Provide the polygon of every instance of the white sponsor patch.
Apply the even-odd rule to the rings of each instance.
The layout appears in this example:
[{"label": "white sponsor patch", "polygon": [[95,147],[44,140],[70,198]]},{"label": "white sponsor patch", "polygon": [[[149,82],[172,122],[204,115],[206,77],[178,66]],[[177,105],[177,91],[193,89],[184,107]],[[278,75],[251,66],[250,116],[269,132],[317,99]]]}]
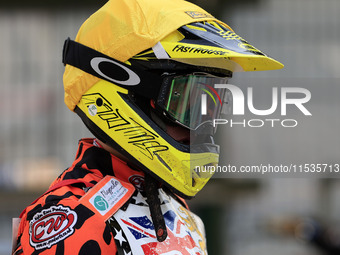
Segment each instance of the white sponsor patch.
[{"label": "white sponsor patch", "polygon": [[79,200],[82,204],[103,216],[103,220],[105,221],[117,211],[131,196],[135,189],[132,184],[117,180],[117,179],[111,176],[106,176],[90,190]]},{"label": "white sponsor patch", "polygon": [[129,190],[124,187],[123,187],[119,181],[115,179],[112,179],[104,185],[89,201],[97,210],[101,215],[105,215],[128,191]]}]

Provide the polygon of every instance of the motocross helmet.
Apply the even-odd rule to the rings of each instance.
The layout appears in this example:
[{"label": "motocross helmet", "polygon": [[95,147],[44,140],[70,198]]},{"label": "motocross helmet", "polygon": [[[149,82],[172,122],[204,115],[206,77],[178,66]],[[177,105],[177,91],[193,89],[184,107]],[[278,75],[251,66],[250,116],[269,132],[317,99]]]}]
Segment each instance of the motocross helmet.
[{"label": "motocross helmet", "polygon": [[[208,181],[214,172],[200,171],[201,167],[217,165],[219,156],[219,146],[214,143],[213,136],[212,120],[218,118],[223,108],[225,89],[213,87],[217,84],[226,84],[233,72],[269,70],[283,68],[282,64],[266,55],[240,37],[227,25],[194,4],[181,0],[110,0],[82,25],[75,40],[66,39],[63,55],[63,61],[66,66],[64,75],[65,103],[70,109],[78,114],[89,129],[97,138],[114,148],[128,158],[133,165],[151,175],[179,195],[185,198],[194,197]],[[190,132],[190,141],[177,141],[165,130],[168,125],[177,125]]]}]

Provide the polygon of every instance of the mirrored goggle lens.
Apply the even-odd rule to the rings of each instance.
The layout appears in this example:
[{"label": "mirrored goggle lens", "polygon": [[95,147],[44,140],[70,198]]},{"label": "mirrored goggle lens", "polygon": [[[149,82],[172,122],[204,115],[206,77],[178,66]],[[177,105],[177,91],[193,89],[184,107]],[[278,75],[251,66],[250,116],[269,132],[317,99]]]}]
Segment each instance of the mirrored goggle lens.
[{"label": "mirrored goggle lens", "polygon": [[208,122],[212,122],[213,119],[219,118],[223,104],[225,101],[225,88],[215,88],[215,84],[226,84],[229,78],[209,75],[210,74],[202,75],[191,74],[184,76],[178,76],[173,78],[168,90],[167,99],[163,108],[166,112],[169,115],[179,123],[191,129],[196,129],[201,125]]}]

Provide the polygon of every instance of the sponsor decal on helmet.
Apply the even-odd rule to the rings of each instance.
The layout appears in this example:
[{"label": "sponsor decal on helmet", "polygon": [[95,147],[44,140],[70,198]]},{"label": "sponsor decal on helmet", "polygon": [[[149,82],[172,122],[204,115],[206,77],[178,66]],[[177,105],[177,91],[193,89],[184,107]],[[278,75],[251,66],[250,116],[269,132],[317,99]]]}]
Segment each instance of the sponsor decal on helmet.
[{"label": "sponsor decal on helmet", "polygon": [[226,53],[227,52],[216,50],[199,47],[192,47],[180,45],[176,45],[172,50],[174,52],[182,52],[187,53],[185,52],[192,53],[201,54],[205,54],[212,55],[210,54],[219,55],[225,55]]},{"label": "sponsor decal on helmet", "polygon": [[35,214],[30,222],[29,232],[30,236],[30,242],[31,246],[38,250],[48,248],[72,235],[74,232],[74,226],[77,221],[77,214],[71,209],[62,205],[57,206],[52,206],[49,208]]},{"label": "sponsor decal on helmet", "polygon": [[88,108],[88,111],[91,116],[95,116],[97,113],[97,106],[95,104],[91,104]]},{"label": "sponsor decal on helmet", "polygon": [[[119,109],[114,110],[108,100],[106,100],[104,96],[99,93],[93,93],[91,94],[85,94],[82,98],[86,100],[89,109],[92,105],[96,104],[97,108],[96,115],[104,121],[106,121],[108,129],[112,129],[113,131],[118,133],[122,133],[129,143],[137,147],[142,154],[151,159],[153,159],[156,153],[162,151],[166,151],[169,149],[168,146],[164,145],[159,142],[159,136],[154,132],[153,132],[139,123],[131,117],[125,118],[120,114]],[[98,105],[98,101],[102,102]]]},{"label": "sponsor decal on helmet", "polygon": [[211,14],[207,13],[203,13],[198,11],[186,11],[185,13],[194,19],[205,18],[214,18]]}]

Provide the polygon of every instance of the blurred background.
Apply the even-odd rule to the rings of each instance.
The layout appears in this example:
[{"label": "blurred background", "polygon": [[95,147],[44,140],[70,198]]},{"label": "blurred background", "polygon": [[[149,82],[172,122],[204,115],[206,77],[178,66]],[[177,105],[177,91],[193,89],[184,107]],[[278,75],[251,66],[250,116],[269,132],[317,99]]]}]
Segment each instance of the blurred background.
[{"label": "blurred background", "polygon": [[[339,164],[340,140],[338,133],[340,129],[340,73],[338,69],[340,65],[340,0],[203,0],[191,2],[197,3],[228,24],[241,36],[258,48],[284,64],[284,70],[235,74],[231,82],[245,91],[249,87],[254,87],[254,105],[259,109],[269,109],[271,102],[271,88],[276,87],[301,87],[310,90],[312,97],[306,106],[313,116],[306,117],[294,108],[287,111],[287,118],[298,120],[299,124],[293,128],[273,127],[254,128],[244,127],[219,127],[217,142],[222,145],[222,165],[293,164],[320,163]],[[9,254],[11,249],[11,221],[37,196],[47,189],[51,181],[73,162],[79,138],[91,136],[77,116],[69,111],[63,102],[63,94],[61,53],[64,40],[68,37],[75,38],[78,29],[87,17],[107,1],[83,1],[80,7],[79,2],[70,0],[50,1],[18,1],[0,2],[0,197],[0,255]],[[284,176],[277,178],[265,178],[261,176],[254,178],[230,178],[224,173],[211,180],[205,189],[189,202],[193,211],[201,216],[206,226],[209,254],[218,255],[257,255],[282,254],[301,255],[340,254],[340,183],[338,178],[318,178],[309,174],[302,177]]]}]

